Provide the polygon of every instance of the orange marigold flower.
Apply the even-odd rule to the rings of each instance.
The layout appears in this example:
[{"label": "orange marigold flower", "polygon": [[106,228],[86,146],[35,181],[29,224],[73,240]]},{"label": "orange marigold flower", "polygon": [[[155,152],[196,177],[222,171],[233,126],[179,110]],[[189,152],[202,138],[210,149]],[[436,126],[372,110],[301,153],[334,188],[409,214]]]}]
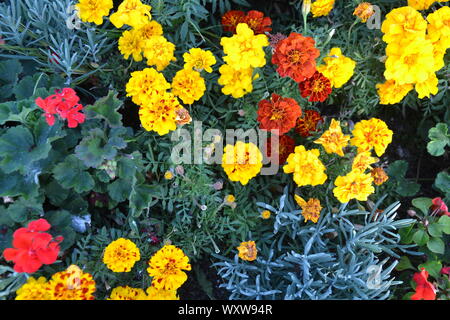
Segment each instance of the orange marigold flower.
[{"label": "orange marigold flower", "polygon": [[297,123],[296,124],[295,129],[297,133],[304,137],[312,136],[311,132],[316,132],[318,123],[324,121],[319,112],[312,110],[306,110],[303,114],[303,116],[297,119]]},{"label": "orange marigold flower", "polygon": [[320,72],[316,71],[312,77],[304,81],[299,83],[299,89],[303,98],[309,97],[309,102],[321,102],[325,101],[332,91],[331,85],[331,81],[327,78]]},{"label": "orange marigold flower", "polygon": [[361,19],[361,22],[367,22],[368,19],[376,13],[372,4],[368,2],[363,2],[356,7],[353,13],[353,14]]},{"label": "orange marigold flower", "polygon": [[248,261],[252,261],[256,260],[257,256],[257,250],[256,245],[254,241],[249,241],[247,242],[242,242],[238,248],[237,246],[238,252],[239,250],[238,256],[242,259]]},{"label": "orange marigold flower", "polygon": [[252,10],[247,13],[248,14],[244,17],[242,22],[246,23],[254,32],[256,34],[264,34],[265,32],[269,32],[273,29],[269,26],[273,23],[270,17],[264,17],[264,13],[256,10]]},{"label": "orange marigold flower", "polygon": [[379,186],[381,185],[389,179],[389,178],[385,171],[381,167],[377,167],[372,169],[371,174],[374,179],[374,181],[375,185]]},{"label": "orange marigold flower", "polygon": [[340,124],[340,121],[336,121],[335,119],[332,119],[330,126],[328,130],[324,132],[320,138],[314,141],[314,143],[322,145],[327,153],[335,153],[342,157],[344,156],[343,148],[345,148],[348,144],[349,139],[350,141],[350,136],[343,134]]},{"label": "orange marigold flower", "polygon": [[297,203],[302,209],[302,214],[305,219],[304,222],[308,221],[309,220],[313,222],[313,223],[317,223],[320,217],[320,215],[322,208],[320,201],[320,200],[313,198],[312,198],[307,201],[306,201],[301,197],[297,195],[295,195],[295,200]]},{"label": "orange marigold flower", "polygon": [[424,269],[426,268],[421,268],[421,272],[419,273],[415,273],[413,277],[413,279],[416,283],[416,292],[415,294],[411,296],[411,300],[435,300],[436,298],[436,290],[433,284],[430,282],[428,280],[429,273]]},{"label": "orange marigold flower", "polygon": [[315,59],[319,57],[320,51],[315,46],[315,40],[310,37],[305,37],[298,33],[293,32],[285,39],[279,41],[276,47],[274,55],[272,57],[272,63],[278,65],[277,72],[283,77],[289,77],[297,82],[301,82],[313,76],[316,70],[316,63]]},{"label": "orange marigold flower", "polygon": [[258,103],[259,108],[257,112],[258,116],[257,120],[260,122],[260,128],[266,130],[279,130],[279,135],[285,134],[290,130],[295,127],[296,121],[302,114],[301,108],[293,98],[284,98],[274,93],[273,93],[270,100],[264,99]]},{"label": "orange marigold flower", "polygon": [[230,10],[223,15],[221,21],[224,32],[230,32],[234,34],[236,33],[236,28],[239,23],[243,22],[243,20],[245,16],[245,12],[238,10]]},{"label": "orange marigold flower", "polygon": [[278,148],[272,148],[272,139],[268,137],[265,148],[265,153],[269,158],[272,157],[272,151],[274,154],[274,156],[278,158],[278,164],[284,164],[291,153],[294,153],[295,149],[295,140],[290,137],[286,135],[284,135],[279,137],[279,139]]}]

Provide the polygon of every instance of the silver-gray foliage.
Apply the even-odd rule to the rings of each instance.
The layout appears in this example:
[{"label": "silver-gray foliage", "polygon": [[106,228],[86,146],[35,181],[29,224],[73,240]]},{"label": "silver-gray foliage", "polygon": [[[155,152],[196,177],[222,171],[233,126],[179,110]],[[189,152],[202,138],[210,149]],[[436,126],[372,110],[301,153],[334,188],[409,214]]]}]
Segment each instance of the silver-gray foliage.
[{"label": "silver-gray foliage", "polygon": [[62,73],[66,76],[66,84],[81,82],[92,74],[102,69],[106,64],[101,62],[105,60],[106,55],[117,42],[114,38],[108,38],[107,33],[103,30],[108,24],[106,19],[101,27],[88,23],[71,23],[74,18],[73,0],[10,0],[0,4],[0,32],[6,44],[4,48],[17,54],[15,55],[0,55],[5,57],[17,57],[36,61],[42,69],[49,72]]},{"label": "silver-gray foliage", "polygon": [[231,292],[229,299],[284,299],[288,300],[301,299],[351,299],[360,300],[387,299],[390,295],[390,287],[401,283],[390,274],[398,262],[398,252],[414,253],[409,250],[410,246],[399,244],[401,238],[396,231],[411,224],[413,219],[395,220],[396,212],[400,206],[399,202],[393,203],[381,212],[376,212],[383,199],[378,200],[371,212],[359,210],[348,210],[345,204],[335,213],[323,209],[318,224],[305,224],[300,211],[289,195],[287,186],[281,199],[278,210],[264,203],[257,203],[261,208],[271,211],[275,216],[274,230],[273,235],[257,244],[259,250],[257,259],[252,262],[242,261],[236,254],[233,260],[214,254],[221,262],[214,263],[224,281],[221,286]]}]

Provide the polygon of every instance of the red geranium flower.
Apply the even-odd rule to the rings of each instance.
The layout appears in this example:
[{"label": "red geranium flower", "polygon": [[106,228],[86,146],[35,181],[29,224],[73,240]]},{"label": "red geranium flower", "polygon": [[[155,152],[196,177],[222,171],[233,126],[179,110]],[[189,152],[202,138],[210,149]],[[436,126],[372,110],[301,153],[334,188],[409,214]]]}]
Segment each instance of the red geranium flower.
[{"label": "red geranium flower", "polygon": [[332,91],[331,85],[331,81],[327,78],[320,72],[316,71],[312,77],[304,81],[299,83],[299,89],[303,98],[309,97],[309,102],[321,102],[325,101]]},{"label": "red geranium flower", "polygon": [[68,126],[71,128],[75,128],[79,123],[83,123],[85,120],[85,115],[78,111],[82,111],[83,106],[77,102],[79,102],[79,98],[74,90],[70,88],[63,88],[65,89],[55,91],[55,94],[43,99],[39,97],[34,101],[38,106],[44,110],[47,123],[51,126],[53,126],[55,121],[54,115],[57,114],[63,119],[68,119]]},{"label": "red geranium flower", "polygon": [[450,275],[450,267],[443,267],[440,272],[442,274]]},{"label": "red geranium flower", "polygon": [[435,300],[436,298],[436,290],[432,283],[431,283],[427,280],[429,275],[425,268],[422,268],[422,271],[419,273],[415,273],[413,277],[413,279],[416,283],[416,292],[412,297],[411,295],[411,300]]},{"label": "red geranium flower", "polygon": [[224,32],[232,32],[234,35],[236,32],[236,28],[239,23],[243,22],[243,20],[245,16],[245,12],[238,10],[230,10],[223,15],[221,21]]},{"label": "red geranium flower", "polygon": [[448,212],[448,208],[445,203],[444,203],[440,197],[439,197],[432,199],[432,204],[431,209],[432,213],[436,213],[437,215],[441,216],[445,215],[450,216],[450,212]]},{"label": "red geranium flower", "polygon": [[295,129],[297,133],[304,137],[312,136],[311,132],[313,132],[317,131],[317,126],[319,122],[323,122],[323,118],[321,116],[317,111],[311,110],[306,110],[303,115],[303,117],[299,118],[297,121]]},{"label": "red geranium flower", "polygon": [[284,98],[274,93],[273,92],[271,100],[263,100],[258,103],[259,108],[257,112],[258,116],[257,120],[260,122],[260,128],[266,130],[279,130],[279,135],[282,135],[286,133],[295,126],[297,118],[301,116],[302,112],[301,108],[293,98]]},{"label": "red geranium flower", "polygon": [[278,164],[284,164],[286,161],[289,155],[294,152],[295,148],[295,140],[290,137],[286,135],[284,135],[279,137],[279,139],[278,150],[274,148],[272,148],[272,139],[268,137],[265,147],[265,153],[269,158],[272,157],[272,151],[274,154],[274,156],[278,155]]},{"label": "red geranium flower", "polygon": [[247,24],[254,32],[254,34],[262,34],[266,32],[270,32],[272,30],[270,26],[272,23],[270,17],[264,17],[264,13],[256,10],[250,10],[243,19],[242,22]]},{"label": "red geranium flower", "polygon": [[29,223],[26,228],[20,228],[15,231],[13,235],[13,248],[6,248],[3,253],[5,260],[14,262],[14,270],[17,272],[21,272],[32,273],[36,271],[44,264],[51,264],[55,262],[60,250],[59,244],[63,239],[63,237],[58,237],[54,239],[51,234],[43,232],[50,229],[51,225],[44,219],[39,219]]},{"label": "red geranium flower", "polygon": [[316,48],[314,39],[310,37],[305,37],[298,33],[292,32],[287,38],[280,41],[277,44],[274,55],[272,57],[272,63],[278,65],[277,72],[283,77],[290,77],[297,82],[301,82],[313,76],[316,70],[316,63],[315,59],[319,57],[320,51]]}]

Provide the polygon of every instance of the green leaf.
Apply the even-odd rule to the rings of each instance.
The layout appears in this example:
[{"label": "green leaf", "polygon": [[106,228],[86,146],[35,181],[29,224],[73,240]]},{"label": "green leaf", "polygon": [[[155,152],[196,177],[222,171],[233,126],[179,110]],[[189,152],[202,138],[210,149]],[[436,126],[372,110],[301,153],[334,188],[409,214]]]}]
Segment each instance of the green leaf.
[{"label": "green leaf", "polygon": [[8,207],[7,212],[10,218],[14,221],[18,223],[23,223],[30,220],[34,219],[44,214],[44,212],[41,204],[34,201],[28,201],[21,198],[16,201]]},{"label": "green leaf", "polygon": [[433,223],[428,226],[428,230],[429,234],[433,237],[441,237],[442,235],[442,228],[440,224],[436,223]]},{"label": "green leaf", "polygon": [[108,138],[100,128],[91,129],[75,149],[75,153],[78,159],[82,160],[86,166],[90,167],[97,168],[106,160],[113,160],[117,154],[117,151],[126,147],[126,141],[120,136],[126,132],[125,128],[121,127],[120,128],[112,129]]},{"label": "green leaf", "polygon": [[442,265],[441,262],[437,261],[427,261],[427,262],[422,264],[418,266],[419,271],[420,270],[423,268],[433,277],[436,279],[440,278],[440,270],[442,269]]},{"label": "green leaf", "polygon": [[445,147],[450,144],[450,136],[448,133],[448,126],[444,123],[438,123],[435,127],[430,129],[429,134],[430,141],[427,146],[427,149],[430,154],[434,156],[439,156],[443,155],[445,151]]},{"label": "green leaf", "polygon": [[427,245],[428,249],[435,253],[440,254],[444,254],[445,250],[445,245],[442,239],[441,238],[433,237],[428,241]]},{"label": "green leaf", "polygon": [[416,198],[412,200],[412,202],[413,206],[419,209],[425,214],[427,214],[432,204],[432,200],[431,198],[421,197],[420,198]]},{"label": "green leaf", "polygon": [[398,160],[390,164],[387,170],[389,176],[398,180],[399,179],[403,179],[405,176],[407,171],[408,165],[408,163],[404,160]]},{"label": "green leaf", "polygon": [[0,61],[0,99],[5,100],[11,96],[13,92],[14,87],[17,83],[19,74],[22,73],[23,69],[21,63],[16,59],[12,59],[10,60]]},{"label": "green leaf", "polygon": [[64,162],[60,163],[53,168],[53,173],[55,178],[61,186],[67,189],[73,188],[76,192],[80,193],[92,190],[95,184],[93,179],[91,175],[87,172],[87,169],[83,162],[81,161],[73,155],[69,155]]},{"label": "green leaf", "polygon": [[410,197],[415,195],[420,189],[420,185],[412,181],[404,180],[398,183],[396,190],[398,194],[404,197]]},{"label": "green leaf", "polygon": [[426,231],[421,229],[420,229],[416,231],[413,236],[412,239],[417,245],[422,246],[426,244],[429,241],[429,237]]},{"label": "green leaf", "polygon": [[118,127],[122,125],[122,115],[117,111],[123,104],[121,100],[117,99],[117,94],[112,91],[109,91],[108,95],[102,98],[97,100],[94,105],[89,105],[85,107],[85,111],[88,118],[95,118],[102,119],[106,120],[110,127]]},{"label": "green leaf", "polygon": [[23,100],[19,101],[11,101],[0,104],[0,126],[9,121],[14,121],[24,123],[26,118],[29,114],[31,112],[37,109],[37,107],[32,101],[28,100]]},{"label": "green leaf", "polygon": [[112,199],[117,202],[121,202],[124,201],[129,198],[132,187],[131,180],[122,179],[118,179],[108,185],[107,188],[109,194],[111,198]]},{"label": "green leaf", "polygon": [[413,240],[414,230],[413,230],[415,223],[412,223],[410,226],[399,229],[399,234],[401,237],[401,242],[404,244],[408,244],[412,242]]},{"label": "green leaf", "polygon": [[450,175],[446,172],[440,172],[437,176],[434,184],[436,188],[440,190],[441,192],[445,194],[449,192],[450,188]]},{"label": "green leaf", "polygon": [[395,269],[399,271],[407,270],[408,269],[415,270],[414,266],[411,263],[408,257],[406,256],[402,256],[399,261]]},{"label": "green leaf", "polygon": [[445,215],[439,218],[438,223],[441,227],[443,233],[444,232],[446,234],[450,234],[450,217]]}]

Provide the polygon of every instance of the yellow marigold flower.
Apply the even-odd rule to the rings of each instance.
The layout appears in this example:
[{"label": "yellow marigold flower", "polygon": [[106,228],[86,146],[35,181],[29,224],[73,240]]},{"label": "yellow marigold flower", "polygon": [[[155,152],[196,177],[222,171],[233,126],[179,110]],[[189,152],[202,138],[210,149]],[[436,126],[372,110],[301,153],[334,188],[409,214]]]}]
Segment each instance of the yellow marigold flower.
[{"label": "yellow marigold flower", "polygon": [[44,276],[37,279],[30,277],[25,284],[20,287],[16,292],[16,296],[15,300],[50,300],[51,296],[48,290],[48,285],[47,281]]},{"label": "yellow marigold flower", "polygon": [[79,2],[75,5],[78,10],[80,19],[84,22],[93,22],[98,25],[101,25],[103,22],[103,17],[108,16],[110,11],[113,7],[113,0],[79,0]]},{"label": "yellow marigold flower", "polygon": [[386,61],[386,69],[384,73],[386,80],[395,80],[399,85],[416,83],[425,81],[429,77],[429,73],[434,71],[434,49],[431,41],[424,39],[416,39],[412,41],[409,39],[405,39],[394,43],[391,43],[387,46],[386,51],[388,57]]},{"label": "yellow marigold flower", "polygon": [[148,104],[152,101],[163,92],[164,92],[171,87],[169,83],[166,80],[163,74],[158,72],[153,68],[145,68],[144,70],[132,72],[131,77],[126,85],[127,96],[131,96],[134,103],[138,105],[143,105]]},{"label": "yellow marigold flower", "polygon": [[141,37],[145,40],[149,40],[151,37],[156,36],[162,36],[163,34],[163,29],[161,25],[156,21],[152,20],[142,25],[137,29]]},{"label": "yellow marigold flower", "polygon": [[420,99],[422,99],[426,97],[430,97],[430,95],[436,95],[438,92],[438,78],[437,78],[435,73],[430,73],[428,78],[425,81],[416,83],[415,88],[415,89],[418,93],[419,100]]},{"label": "yellow marigold flower", "polygon": [[331,81],[332,87],[339,88],[349,81],[349,80],[353,75],[356,64],[352,59],[344,56],[340,48],[335,47],[331,49],[327,57],[326,56],[323,60],[325,64],[317,67],[317,71],[318,71]]},{"label": "yellow marigold flower", "polygon": [[295,147],[295,152],[289,155],[287,159],[287,164],[283,166],[284,173],[294,173],[293,178],[296,183],[299,187],[302,186],[310,185],[314,186],[323,184],[327,180],[327,176],[325,173],[326,168],[320,160],[319,157],[320,153],[318,149],[313,149],[307,151],[303,145]]},{"label": "yellow marigold flower", "polygon": [[176,58],[174,57],[175,45],[162,36],[154,36],[149,39],[145,41],[144,55],[147,60],[147,64],[151,66],[156,66],[157,70],[161,71],[169,65],[171,61],[176,61]]},{"label": "yellow marigold flower", "polygon": [[320,201],[320,200],[313,198],[309,199],[307,202],[301,197],[297,195],[295,195],[295,200],[300,207],[302,208],[302,212],[301,212],[304,218],[304,222],[307,222],[309,220],[313,222],[313,223],[317,223],[320,217],[320,215],[322,208]]},{"label": "yellow marigold flower", "polygon": [[146,294],[143,289],[137,288],[132,288],[128,286],[121,286],[114,288],[111,293],[109,298],[106,300],[147,300],[148,298]]},{"label": "yellow marigold flower", "polygon": [[314,143],[322,145],[327,153],[335,153],[340,156],[344,156],[343,150],[348,144],[349,139],[350,141],[350,136],[343,134],[340,125],[340,121],[336,121],[335,119],[332,119],[330,126],[328,130],[324,132],[320,138],[314,141]]},{"label": "yellow marigold flower", "polygon": [[376,85],[377,91],[380,98],[380,104],[386,105],[389,104],[395,104],[401,102],[406,95],[413,89],[413,84],[406,84],[400,85],[394,80],[387,80],[385,83]]},{"label": "yellow marigold flower", "polygon": [[136,262],[140,260],[140,251],[138,247],[130,240],[122,238],[119,238],[108,245],[105,249],[103,257],[103,261],[109,269],[115,272],[129,272],[132,268]]},{"label": "yellow marigold flower", "polygon": [[170,171],[166,171],[164,175],[164,177],[166,180],[170,180],[173,179],[174,176],[172,172]]},{"label": "yellow marigold flower", "polygon": [[54,274],[48,283],[51,296],[51,300],[94,300],[93,294],[96,290],[96,284],[91,274],[85,273],[79,268],[75,266],[70,266],[67,270],[60,272]]},{"label": "yellow marigold flower", "polygon": [[219,68],[219,72],[221,75],[218,80],[219,85],[223,85],[222,92],[226,95],[232,95],[236,99],[243,97],[246,93],[252,92],[253,88],[252,81],[253,68],[242,69],[238,70],[226,64],[224,64]]},{"label": "yellow marigold flower", "polygon": [[143,4],[140,0],[124,0],[119,6],[117,12],[113,13],[110,17],[111,23],[117,28],[121,28],[125,24],[126,24],[132,27],[137,28],[147,23],[151,18],[150,9],[151,11],[151,6]]},{"label": "yellow marigold flower", "polygon": [[172,131],[176,130],[177,124],[177,111],[182,108],[177,98],[172,93],[164,92],[158,95],[150,102],[141,106],[139,110],[139,115],[142,126],[148,131],[155,131],[160,135],[164,135]]},{"label": "yellow marigold flower", "polygon": [[171,290],[157,289],[153,286],[150,286],[147,290],[147,300],[180,300],[179,296],[177,296],[177,291],[175,290]]},{"label": "yellow marigold flower", "polygon": [[204,70],[209,73],[213,71],[211,67],[213,65],[217,62],[214,56],[211,51],[205,50],[198,48],[191,48],[189,51],[183,54],[183,58],[185,62],[184,67],[186,69],[193,69],[200,72],[200,71]]},{"label": "yellow marigold flower", "polygon": [[128,59],[131,54],[135,61],[142,61],[142,51],[144,50],[145,42],[138,30],[133,29],[128,31],[124,31],[122,35],[119,39],[118,44],[119,51],[121,52],[125,59]]},{"label": "yellow marigold flower", "polygon": [[181,270],[191,271],[191,266],[189,263],[189,258],[184,254],[182,250],[172,245],[166,245],[153,255],[149,262],[149,267],[147,270],[150,276],[153,277],[152,281],[152,285],[155,289],[176,290],[187,280],[187,274]]},{"label": "yellow marigold flower", "polygon": [[427,34],[428,38],[433,42],[440,41],[443,48],[448,49],[450,46],[450,7],[444,5],[443,7],[428,15],[427,19],[429,23],[428,25]]},{"label": "yellow marigold flower", "polygon": [[377,168],[373,168],[371,172],[371,176],[373,177],[375,185],[379,186],[381,185],[389,179],[389,178],[385,171],[380,167],[375,167]]},{"label": "yellow marigold flower", "polygon": [[311,4],[311,11],[313,15],[314,18],[323,16],[327,16],[332,10],[334,6],[335,0],[317,0]]},{"label": "yellow marigold flower", "polygon": [[443,45],[442,41],[438,41],[433,43],[433,49],[434,65],[433,72],[437,71],[441,69],[445,66],[444,57],[446,53],[447,49],[447,47]]},{"label": "yellow marigold flower", "polygon": [[261,212],[261,217],[264,219],[269,219],[271,215],[271,212],[269,210],[265,210]]},{"label": "yellow marigold flower", "polygon": [[231,203],[235,202],[236,198],[235,200],[235,196],[230,194],[231,195],[227,195],[225,199],[226,202]]},{"label": "yellow marigold flower", "polygon": [[386,43],[390,43],[397,42],[403,39],[416,40],[425,38],[427,23],[420,13],[413,8],[408,6],[393,9],[393,10],[386,15],[386,20],[383,22],[381,30],[384,34],[383,39]]},{"label": "yellow marigold flower", "polygon": [[199,72],[191,69],[182,69],[177,72],[172,81],[172,93],[177,96],[182,100],[184,104],[192,104],[203,96],[206,90],[205,81],[201,76]]},{"label": "yellow marigold flower", "polygon": [[370,165],[378,162],[379,160],[376,158],[371,156],[371,152],[370,151],[366,151],[364,152],[358,153],[353,160],[352,167],[352,171],[359,171],[363,174],[368,168],[371,169]]},{"label": "yellow marigold flower", "polygon": [[356,7],[353,13],[353,15],[354,15],[360,18],[363,23],[367,22],[368,19],[376,13],[372,4],[368,2],[363,2]]},{"label": "yellow marigold flower", "polygon": [[263,34],[254,35],[253,30],[244,23],[239,23],[236,29],[236,34],[231,37],[222,37],[220,43],[223,47],[224,53],[224,61],[235,69],[238,70],[251,68],[263,67],[266,63],[265,54],[263,47],[269,45],[268,37]]},{"label": "yellow marigold flower", "polygon": [[362,201],[367,201],[369,195],[375,192],[373,185],[372,187],[373,177],[369,174],[365,174],[359,171],[352,171],[345,176],[339,176],[335,181],[335,186],[336,186],[333,190],[335,197],[342,203],[347,203],[352,199],[356,199]]},{"label": "yellow marigold flower", "polygon": [[239,181],[242,185],[246,185],[249,181],[249,180],[258,175],[262,167],[263,156],[257,146],[252,143],[246,143],[239,141],[234,145],[226,145],[222,159],[222,166],[229,179],[232,181]]},{"label": "yellow marigold flower", "polygon": [[239,258],[240,258],[247,261],[252,261],[256,260],[258,251],[256,247],[256,245],[254,241],[249,241],[247,242],[242,242],[239,247],[237,247],[239,253],[238,254]]},{"label": "yellow marigold flower", "polygon": [[443,1],[427,0],[408,0],[408,6],[412,7],[417,10],[426,10],[435,2],[441,2]]},{"label": "yellow marigold flower", "polygon": [[363,120],[355,124],[353,131],[352,130],[353,137],[350,141],[350,143],[358,148],[358,153],[372,150],[373,147],[376,153],[379,157],[383,155],[388,145],[392,142],[392,138],[393,132],[387,127],[386,123],[381,120],[376,118],[373,118],[369,120]]}]

